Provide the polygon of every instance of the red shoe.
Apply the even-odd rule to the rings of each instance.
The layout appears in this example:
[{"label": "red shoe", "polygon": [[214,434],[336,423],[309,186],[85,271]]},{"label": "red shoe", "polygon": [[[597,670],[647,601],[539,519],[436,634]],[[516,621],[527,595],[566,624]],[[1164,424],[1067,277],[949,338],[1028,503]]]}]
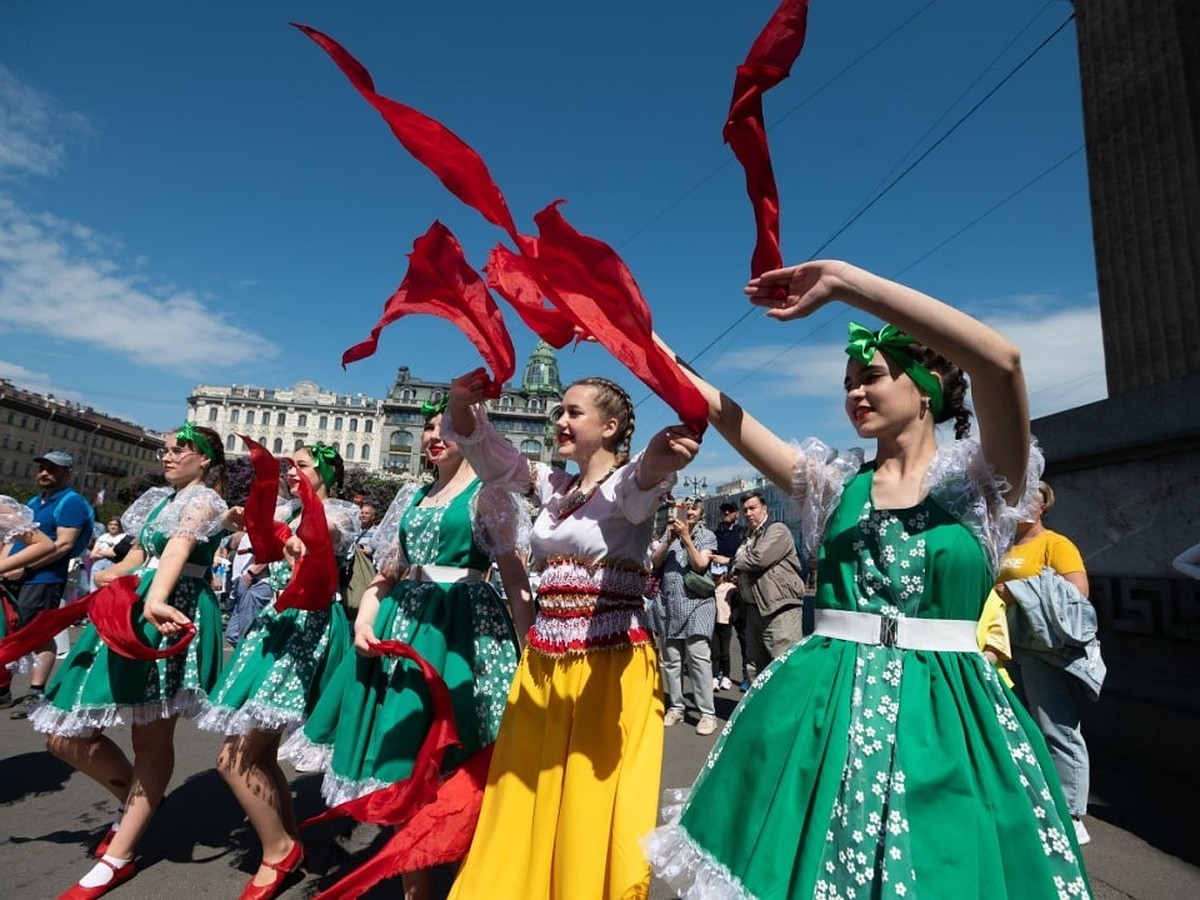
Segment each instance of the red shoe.
[{"label": "red shoe", "polygon": [[281,890],[289,876],[298,869],[303,862],[305,856],[302,844],[296,839],[292,848],[282,860],[274,863],[263,860],[262,865],[274,870],[277,877],[271,882],[265,885],[254,885],[254,875],[247,884],[240,896],[239,900],[268,900]]},{"label": "red shoe", "polygon": [[102,858],[107,852],[110,845],[116,834],[116,829],[110,827],[96,848],[93,855],[98,859]]},{"label": "red shoe", "polygon": [[100,859],[99,862],[109,867],[113,873],[113,878],[106,884],[94,887],[85,887],[77,883],[65,892],[58,896],[58,900],[93,900],[100,897],[135,875],[136,867],[132,860],[120,868],[115,867],[107,859]]}]

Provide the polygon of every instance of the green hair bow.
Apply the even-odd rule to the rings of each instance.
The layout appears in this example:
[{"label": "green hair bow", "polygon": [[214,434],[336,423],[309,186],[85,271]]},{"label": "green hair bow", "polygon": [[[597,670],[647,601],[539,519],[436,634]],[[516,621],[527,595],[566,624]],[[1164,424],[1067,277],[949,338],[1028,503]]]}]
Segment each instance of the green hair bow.
[{"label": "green hair bow", "polygon": [[849,341],[846,351],[848,356],[866,366],[870,365],[877,351],[882,352],[898,364],[917,386],[920,391],[929,397],[931,410],[935,419],[940,418],[944,407],[944,400],[941,382],[930,370],[916,360],[908,348],[915,343],[915,339],[891,324],[885,324],[877,333],[852,321],[849,325]]},{"label": "green hair bow", "polygon": [[328,490],[334,486],[336,479],[336,473],[333,462],[338,456],[338,452],[331,446],[321,443],[315,443],[306,447],[313,459],[314,463],[322,482]]},{"label": "green hair bow", "polygon": [[444,396],[442,399],[435,401],[426,401],[422,403],[421,412],[424,419],[427,422],[435,416],[444,412],[448,406],[449,398]]},{"label": "green hair bow", "polygon": [[213,447],[206,437],[198,429],[194,422],[188,421],[177,429],[174,435],[177,442],[186,442],[191,444],[210,460],[210,462],[215,462],[215,456]]}]

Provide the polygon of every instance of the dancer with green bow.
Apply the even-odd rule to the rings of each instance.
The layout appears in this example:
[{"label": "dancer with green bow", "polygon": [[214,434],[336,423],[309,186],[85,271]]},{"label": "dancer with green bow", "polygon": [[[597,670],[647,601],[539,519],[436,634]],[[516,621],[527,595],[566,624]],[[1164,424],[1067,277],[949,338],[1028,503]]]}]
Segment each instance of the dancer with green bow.
[{"label": "dancer with green bow", "polygon": [[[933,298],[845,263],[818,261],[762,274],[747,285],[749,297],[779,321],[807,316],[835,298],[889,323],[876,332],[852,323],[844,381],[846,413],[860,438],[876,442],[874,460],[865,463],[862,451],[840,454],[816,439],[789,445],[697,375],[694,380],[710,403],[709,420],[750,463],[794,498],[801,507],[803,539],[818,568],[814,632],[760,672],[690,791],[668,792],[666,823],[643,842],[654,869],[686,898],[983,897],[1030,898],[1091,895],[1060,784],[1037,727],[976,648],[975,627],[1000,561],[1013,538],[1020,508],[1035,492],[1043,461],[1032,444],[1019,350],[992,329]],[[972,439],[966,397],[969,374],[980,437]],[[938,444],[934,424],[954,420],[955,439]]]},{"label": "dancer with green bow", "polygon": [[[372,547],[378,575],[362,596],[353,629],[355,656],[347,657],[334,684],[302,730],[291,737],[282,751],[304,769],[324,768],[323,797],[332,808],[400,783],[431,784],[473,757],[494,740],[519,657],[518,635],[523,635],[532,621],[532,603],[522,552],[528,545],[529,515],[519,499],[505,490],[484,486],[455,443],[442,438],[441,427],[446,400],[425,402],[421,451],[437,473],[433,483],[408,485],[398,493],[377,529]],[[441,677],[449,691],[460,745],[441,756],[422,753],[428,735],[441,726],[437,704],[417,663],[380,653],[380,641],[408,644]],[[454,860],[452,846],[469,843],[470,833],[456,837],[449,818],[441,822],[436,848],[418,851],[424,866]],[[404,872],[405,898],[428,897],[433,885],[427,870],[410,871],[398,861],[390,872]],[[492,561],[497,562],[511,609],[486,579]],[[433,771],[417,771],[422,766],[436,766]]]},{"label": "dancer with green bow", "polygon": [[[95,625],[90,623],[47,685],[44,702],[29,715],[34,728],[47,734],[48,751],[91,777],[118,801],[118,816],[94,853],[99,860],[84,878],[61,896],[67,900],[84,900],[100,896],[134,875],[134,850],[162,799],[173,770],[173,740],[177,718],[197,716],[217,682],[223,653],[220,607],[210,585],[209,571],[228,508],[222,497],[225,459],[219,434],[189,421],[166,437],[160,456],[167,486],[150,488],[121,516],[125,532],[138,536],[138,544],[121,562],[96,576],[102,587],[125,575],[137,576],[137,600],[131,612],[136,640],[144,643],[134,659],[127,644],[119,652],[108,645]],[[127,723],[132,726],[133,761],[104,732],[107,727]]]},{"label": "dancer with green bow", "polygon": [[[278,892],[303,860],[290,786],[276,758],[282,738],[302,725],[322,694],[328,690],[338,666],[349,653],[349,628],[342,605],[331,594],[324,608],[278,608],[277,603],[266,604],[238,645],[206,710],[197,723],[200,728],[225,734],[216,767],[242,806],[262,845],[262,863],[241,894],[243,900],[265,900]],[[335,559],[323,561],[332,568],[353,548],[360,531],[359,509],[352,503],[335,498],[343,480],[344,464],[338,452],[328,445],[317,443],[296,449],[286,474],[292,496],[302,496],[302,478],[320,504],[329,533],[329,544],[310,549],[298,532],[307,513],[303,510],[286,524],[292,533],[284,546],[284,558],[269,565],[270,584],[278,596],[288,585],[301,558],[311,553],[333,553]]]}]

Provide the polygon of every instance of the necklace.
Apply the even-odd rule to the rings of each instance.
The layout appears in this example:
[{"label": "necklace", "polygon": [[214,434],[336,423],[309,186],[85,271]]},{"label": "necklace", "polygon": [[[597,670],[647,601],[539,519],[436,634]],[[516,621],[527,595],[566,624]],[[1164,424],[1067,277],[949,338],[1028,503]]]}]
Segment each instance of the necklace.
[{"label": "necklace", "polygon": [[581,489],[582,476],[578,477],[571,490],[560,497],[553,498],[546,506],[555,518],[560,520],[570,515],[585,504],[595,492],[616,470],[615,466],[609,469],[601,478],[585,489]]}]

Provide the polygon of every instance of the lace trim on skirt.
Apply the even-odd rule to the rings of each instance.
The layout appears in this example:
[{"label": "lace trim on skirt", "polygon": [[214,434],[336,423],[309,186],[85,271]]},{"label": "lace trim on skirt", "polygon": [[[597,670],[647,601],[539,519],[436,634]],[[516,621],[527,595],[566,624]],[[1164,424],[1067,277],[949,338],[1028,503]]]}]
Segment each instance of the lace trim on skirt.
[{"label": "lace trim on skirt", "polygon": [[656,875],[678,892],[681,900],[753,900],[753,895],[748,892],[735,875],[696,844],[678,823],[691,789],[669,789],[663,792],[662,816],[665,824],[639,840],[644,853]]},{"label": "lace trim on skirt", "polygon": [[207,697],[201,690],[186,689],[169,698],[157,702],[137,704],[117,704],[73,709],[68,711],[61,710],[44,701],[30,713],[29,722],[36,731],[64,737],[91,736],[101,729],[123,724],[142,725],[173,717],[193,719],[207,706]]}]

